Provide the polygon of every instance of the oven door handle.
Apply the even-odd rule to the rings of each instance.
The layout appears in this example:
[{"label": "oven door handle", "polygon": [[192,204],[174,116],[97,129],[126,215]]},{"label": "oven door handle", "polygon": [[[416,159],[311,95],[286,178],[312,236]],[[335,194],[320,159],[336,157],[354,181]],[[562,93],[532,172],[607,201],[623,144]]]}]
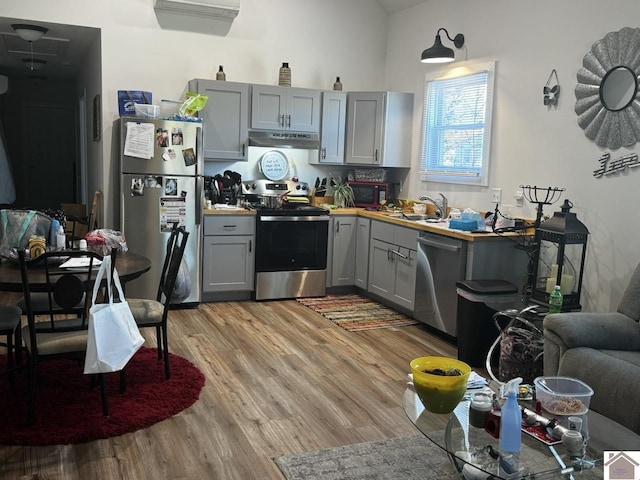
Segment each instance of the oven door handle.
[{"label": "oven door handle", "polygon": [[273,216],[265,215],[267,216],[259,216],[257,221],[266,222],[283,222],[306,221],[324,221],[328,222],[330,218],[329,216],[277,216],[279,215]]}]

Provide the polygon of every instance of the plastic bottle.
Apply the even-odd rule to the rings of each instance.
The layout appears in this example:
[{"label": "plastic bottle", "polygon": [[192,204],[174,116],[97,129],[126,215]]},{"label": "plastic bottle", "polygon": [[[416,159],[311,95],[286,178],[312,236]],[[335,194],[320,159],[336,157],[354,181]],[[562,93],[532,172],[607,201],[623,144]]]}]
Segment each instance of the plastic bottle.
[{"label": "plastic bottle", "polygon": [[66,247],[66,237],[64,229],[62,225],[59,225],[56,237],[56,241],[57,249],[60,250],[64,250]]},{"label": "plastic bottle", "polygon": [[499,441],[499,449],[503,454],[512,456],[504,459],[509,463],[512,471],[506,473],[514,473],[518,468],[519,455],[521,448],[521,443],[522,411],[517,401],[517,395],[522,378],[518,377],[509,381],[506,387],[506,393],[507,397],[506,401],[501,408],[501,417]]},{"label": "plastic bottle", "polygon": [[549,297],[549,314],[553,313],[557,313],[561,312],[563,301],[563,296],[561,292],[561,288],[559,285],[555,285],[554,289],[551,293]]},{"label": "plastic bottle", "polygon": [[57,248],[57,236],[60,225],[59,221],[55,219],[53,219],[51,223],[48,242],[49,246],[53,248]]}]

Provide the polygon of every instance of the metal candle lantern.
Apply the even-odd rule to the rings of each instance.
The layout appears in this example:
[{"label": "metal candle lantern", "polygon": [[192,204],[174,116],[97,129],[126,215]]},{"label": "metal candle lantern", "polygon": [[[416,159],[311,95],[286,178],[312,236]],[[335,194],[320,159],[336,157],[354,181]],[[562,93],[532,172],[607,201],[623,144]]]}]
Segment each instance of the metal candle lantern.
[{"label": "metal candle lantern", "polygon": [[537,259],[533,276],[535,282],[531,298],[533,302],[546,305],[555,285],[560,285],[563,296],[563,311],[580,309],[580,298],[587,242],[589,232],[585,225],[577,219],[576,214],[569,211],[574,206],[570,201],[565,199],[560,212],[555,212],[553,216],[540,224],[535,231],[535,243],[537,247]]}]

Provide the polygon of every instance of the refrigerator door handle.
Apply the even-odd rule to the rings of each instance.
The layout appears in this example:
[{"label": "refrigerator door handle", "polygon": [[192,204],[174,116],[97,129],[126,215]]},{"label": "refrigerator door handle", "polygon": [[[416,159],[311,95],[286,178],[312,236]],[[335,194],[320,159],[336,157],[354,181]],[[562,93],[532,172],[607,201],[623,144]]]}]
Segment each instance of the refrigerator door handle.
[{"label": "refrigerator door handle", "polygon": [[203,155],[204,151],[203,146],[203,138],[202,127],[198,126],[196,129],[196,164],[197,168],[196,175],[203,175],[204,173]]},{"label": "refrigerator door handle", "polygon": [[200,225],[202,221],[204,200],[205,202],[204,189],[203,185],[204,183],[204,178],[199,175],[195,177],[196,183],[196,194],[195,223],[196,225]]}]

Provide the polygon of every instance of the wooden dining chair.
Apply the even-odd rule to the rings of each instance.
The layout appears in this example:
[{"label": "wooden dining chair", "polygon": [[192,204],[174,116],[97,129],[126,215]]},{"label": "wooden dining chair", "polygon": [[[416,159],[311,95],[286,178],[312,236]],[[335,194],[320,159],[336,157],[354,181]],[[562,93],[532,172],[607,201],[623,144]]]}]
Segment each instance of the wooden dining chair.
[{"label": "wooden dining chair", "polygon": [[159,359],[164,359],[165,373],[165,378],[170,380],[170,365],[168,343],[168,333],[167,320],[176,281],[186,246],[189,234],[183,227],[173,229],[167,242],[164,262],[159,283],[156,300],[146,299],[126,298],[129,306],[139,328],[155,327],[156,331],[158,356]]},{"label": "wooden dining chair", "polygon": [[[19,249],[18,253],[27,323],[21,330],[27,356],[28,386],[28,425],[33,424],[35,417],[35,404],[37,385],[37,363],[47,360],[62,359],[77,360],[82,365],[86,352],[88,329],[88,312],[91,295],[87,294],[93,287],[91,278],[93,269],[102,257],[96,253],[88,251],[65,251],[64,256],[70,259],[87,258],[86,266],[66,270],[58,267],[61,252],[45,252],[35,266],[27,262],[24,249]],[[36,321],[32,303],[32,291],[29,272],[36,268],[42,268],[43,261],[46,277],[45,293],[50,305],[55,303],[65,309],[69,309],[84,298],[83,308],[78,313],[70,315],[60,315],[56,309],[48,312],[48,321]],[[103,376],[99,376],[102,398],[103,415],[108,416],[108,409]]]},{"label": "wooden dining chair", "polygon": [[14,373],[17,368],[20,368],[21,358],[22,339],[21,332],[21,311],[18,307],[11,305],[0,305],[0,335],[6,338],[5,342],[0,344],[6,347],[6,368],[0,372],[0,374],[7,374],[9,378],[9,383],[11,392],[15,392],[15,386]]}]

